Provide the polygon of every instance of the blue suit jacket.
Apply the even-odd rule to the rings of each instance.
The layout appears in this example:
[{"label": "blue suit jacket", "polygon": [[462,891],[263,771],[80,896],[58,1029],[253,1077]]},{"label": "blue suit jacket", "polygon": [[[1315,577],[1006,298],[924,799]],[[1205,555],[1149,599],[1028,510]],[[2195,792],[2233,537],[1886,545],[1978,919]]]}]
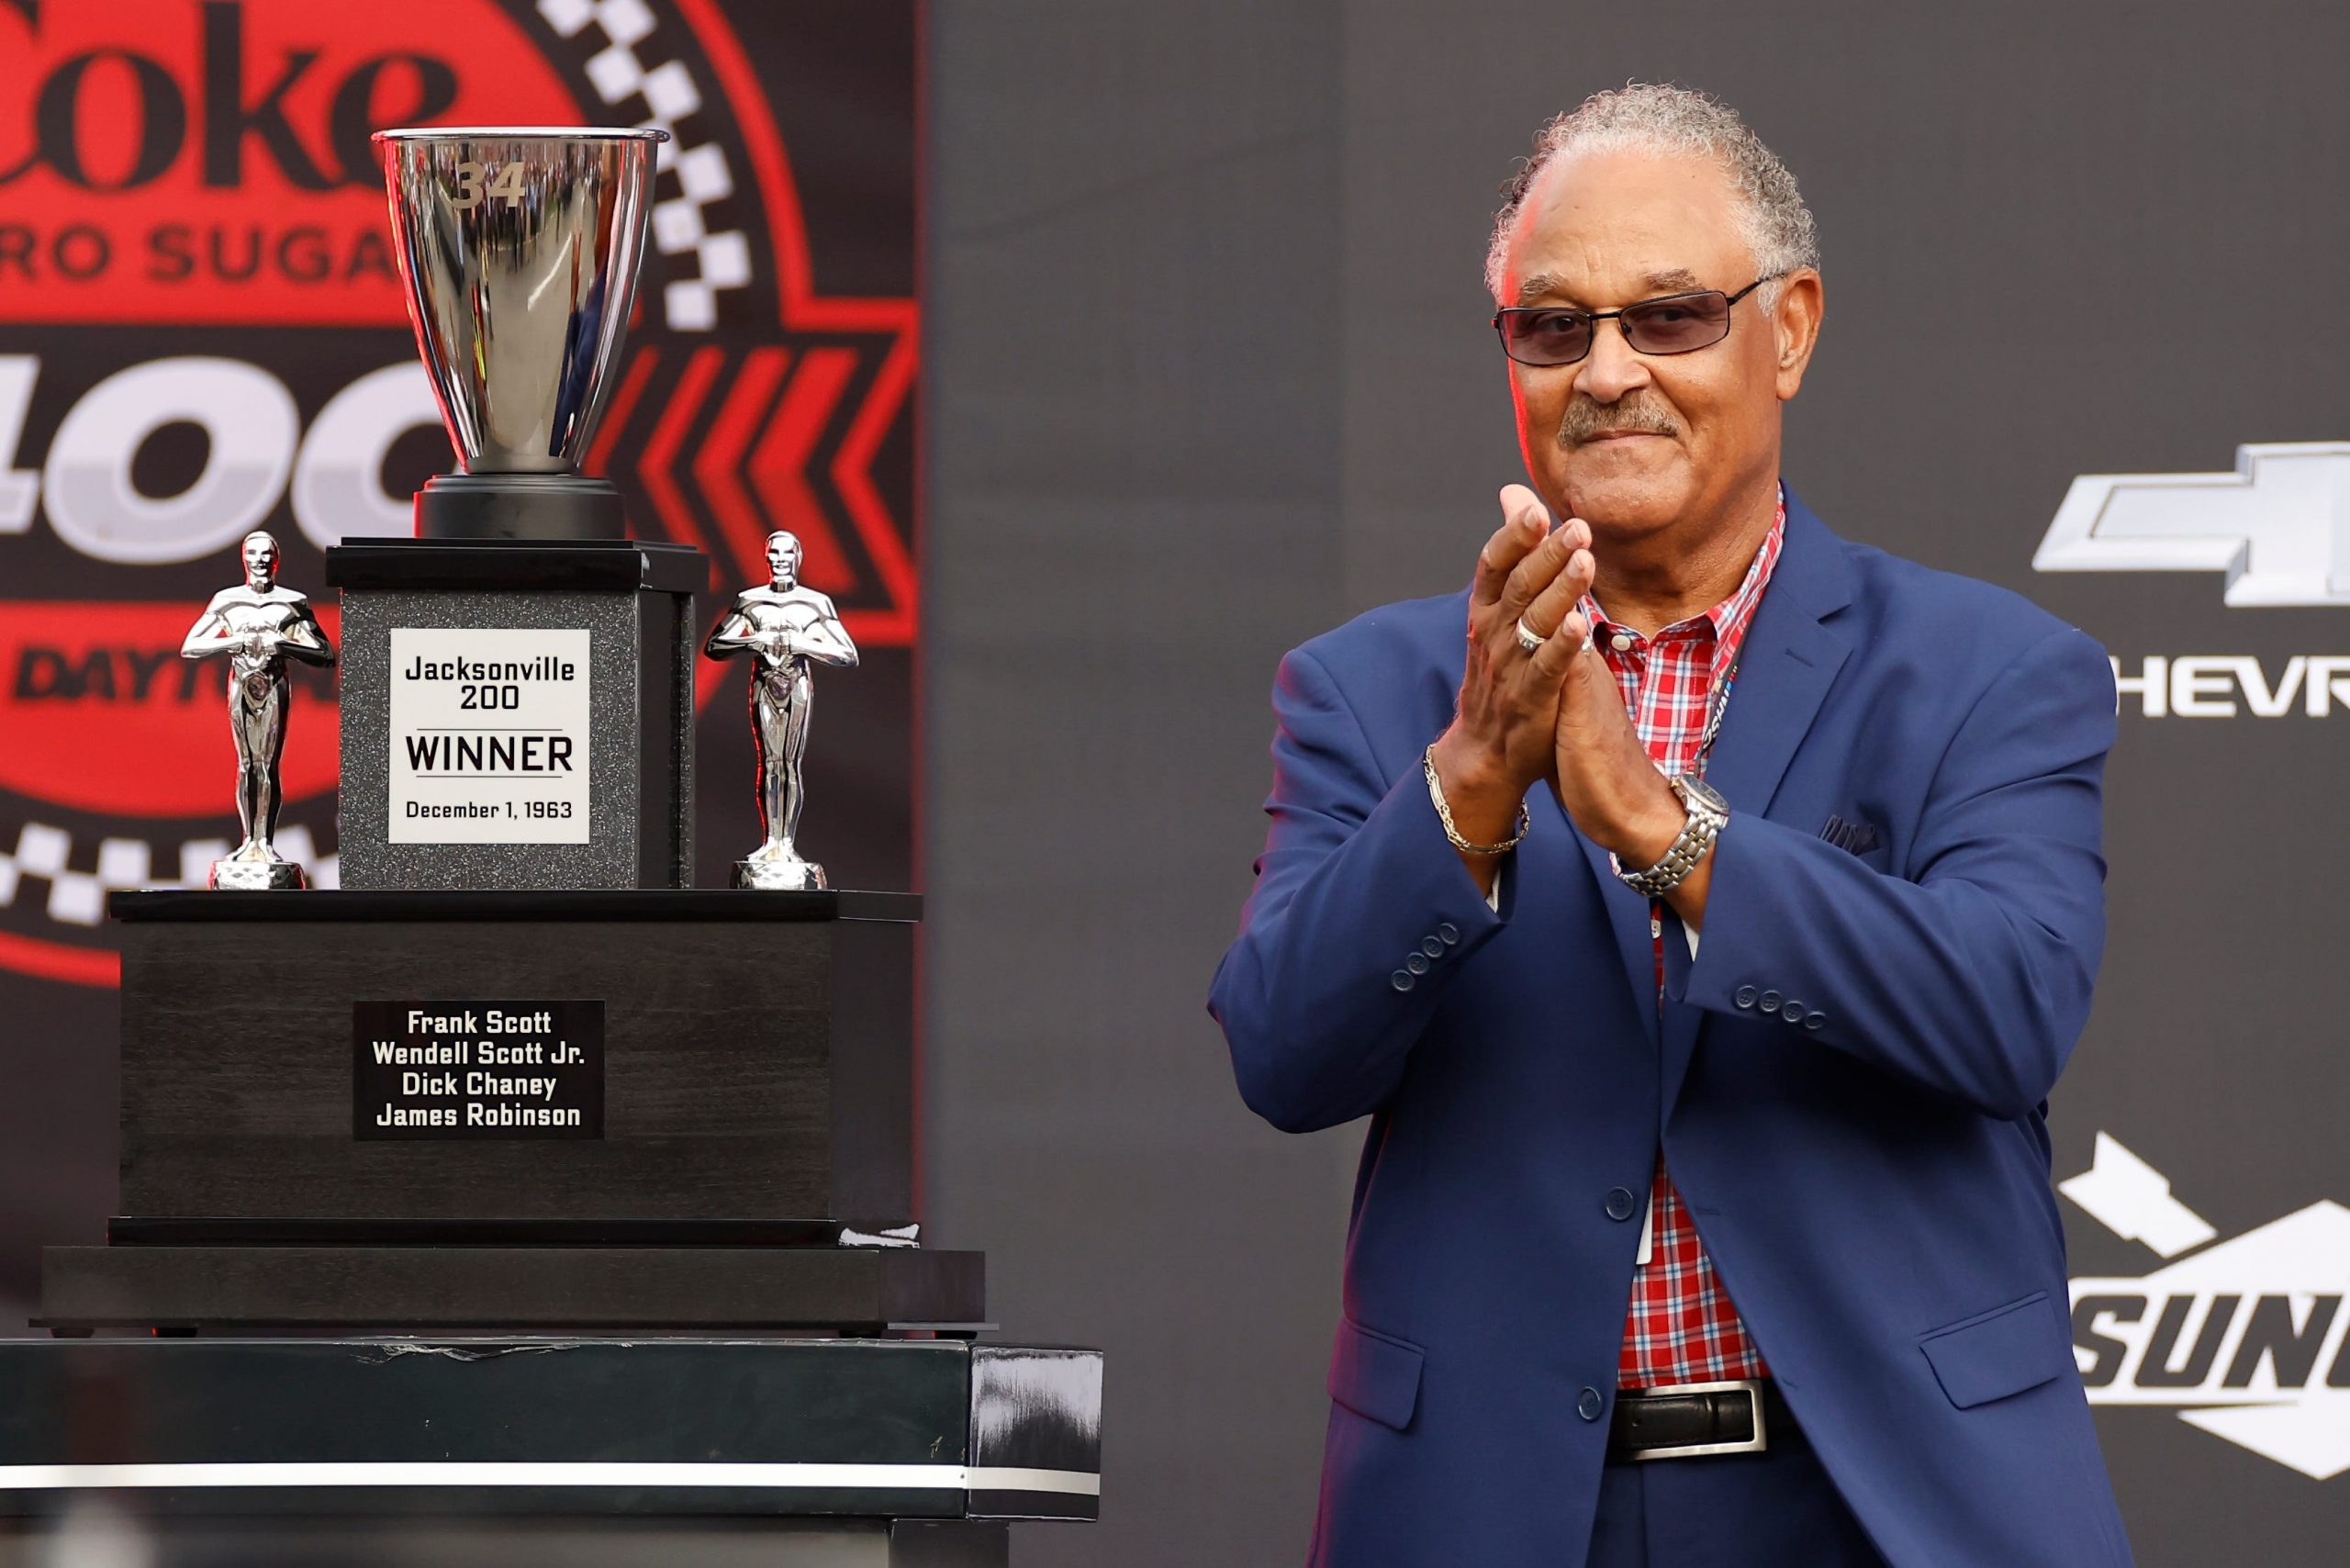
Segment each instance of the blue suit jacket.
[{"label": "blue suit jacket", "polygon": [[[1448,846],[1424,785],[1419,755],[1449,721],[1461,672],[1465,594],[1383,607],[1291,653],[1278,676],[1272,825],[1240,933],[1217,970],[1211,997],[1248,1104],[1284,1130],[1371,1119],[1354,1193],[1315,1562],[1341,1568],[1392,1564],[1578,1565],[1590,1534],[1639,1228],[1609,1214],[1615,1188],[1644,1194],[1661,1148],[1734,1302],[1839,1488],[1895,1568],[2109,1568],[2130,1560],[2071,1350],[2064,1244],[2050,1181],[2043,1103],[2085,1023],[2102,945],[2101,769],[2115,727],[2114,682],[2100,646],[2012,594],[1841,540],[1790,496],[1785,548],[1752,625],[1707,777],[1729,801],[1697,957],[1669,929],[1667,1001],[1659,1023],[1647,909],[1539,786],[1496,913]],[[1820,836],[1830,815],[1874,826],[1878,844],[1859,855]]]}]

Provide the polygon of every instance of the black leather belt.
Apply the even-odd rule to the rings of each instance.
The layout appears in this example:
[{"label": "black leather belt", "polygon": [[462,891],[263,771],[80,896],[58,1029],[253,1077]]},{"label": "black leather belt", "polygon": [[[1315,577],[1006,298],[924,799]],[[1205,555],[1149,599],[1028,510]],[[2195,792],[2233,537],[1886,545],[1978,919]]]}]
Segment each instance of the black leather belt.
[{"label": "black leather belt", "polygon": [[1803,1437],[1775,1383],[1767,1379],[1697,1383],[1618,1393],[1611,1421],[1606,1458],[1613,1462],[1757,1452],[1801,1441]]}]

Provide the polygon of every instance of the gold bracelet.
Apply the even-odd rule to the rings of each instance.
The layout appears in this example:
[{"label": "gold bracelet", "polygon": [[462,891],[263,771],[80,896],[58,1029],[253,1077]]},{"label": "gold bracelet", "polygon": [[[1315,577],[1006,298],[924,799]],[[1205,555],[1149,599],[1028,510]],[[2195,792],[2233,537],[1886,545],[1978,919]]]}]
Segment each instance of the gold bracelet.
[{"label": "gold bracelet", "polygon": [[1443,792],[1433,755],[1435,748],[1433,743],[1423,755],[1423,766],[1430,798],[1449,841],[1460,853],[1493,857],[1507,853],[1523,841],[1530,829],[1530,813],[1522,800],[1519,804],[1515,834],[1507,842],[1490,846],[1474,844],[1466,839],[1458,829]]}]

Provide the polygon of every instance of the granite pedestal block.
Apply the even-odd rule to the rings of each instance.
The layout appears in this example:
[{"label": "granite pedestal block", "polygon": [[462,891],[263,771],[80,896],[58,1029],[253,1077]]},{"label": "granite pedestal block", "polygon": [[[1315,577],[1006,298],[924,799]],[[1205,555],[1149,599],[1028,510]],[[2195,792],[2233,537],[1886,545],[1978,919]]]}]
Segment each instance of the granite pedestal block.
[{"label": "granite pedestal block", "polygon": [[[326,551],[328,584],[341,589],[340,885],[353,890],[683,888],[692,879],[693,698],[698,632],[693,596],[708,585],[708,559],[689,547],[621,540],[386,539],[352,541]],[[516,842],[429,842],[447,823],[415,817],[413,801],[395,799],[396,761],[419,736],[411,724],[394,732],[395,634],[429,645],[419,634],[497,633],[585,634],[587,698],[558,765],[587,764],[561,823],[523,818],[498,823]],[[435,729],[473,745],[523,742],[499,708],[448,715]],[[468,774],[485,795],[511,795],[519,780],[477,759]],[[541,754],[507,761],[507,768],[546,766]],[[586,818],[580,842],[558,841],[579,816]]]}]

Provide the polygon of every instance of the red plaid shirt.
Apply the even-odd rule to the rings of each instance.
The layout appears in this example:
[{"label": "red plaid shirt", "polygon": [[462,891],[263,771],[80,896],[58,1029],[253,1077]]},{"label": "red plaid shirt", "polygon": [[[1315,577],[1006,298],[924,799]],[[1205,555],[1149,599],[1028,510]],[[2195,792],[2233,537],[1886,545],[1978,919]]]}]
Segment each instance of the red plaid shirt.
[{"label": "red plaid shirt", "polygon": [[[1767,1369],[1720,1282],[1692,1219],[1660,1158],[1651,1191],[1651,1260],[1636,1268],[1619,1361],[1618,1386],[1628,1389],[1765,1376]],[[1610,622],[1588,595],[1579,607],[1593,620],[1597,645],[1617,679],[1638,732],[1662,772],[1672,776],[1699,765],[1699,749],[1714,691],[1731,670],[1783,544],[1786,508],[1782,492],[1773,525],[1742,582],[1730,597],[1703,614],[1662,629],[1651,639]],[[1651,906],[1661,1007],[1664,975],[1661,903]]]}]

